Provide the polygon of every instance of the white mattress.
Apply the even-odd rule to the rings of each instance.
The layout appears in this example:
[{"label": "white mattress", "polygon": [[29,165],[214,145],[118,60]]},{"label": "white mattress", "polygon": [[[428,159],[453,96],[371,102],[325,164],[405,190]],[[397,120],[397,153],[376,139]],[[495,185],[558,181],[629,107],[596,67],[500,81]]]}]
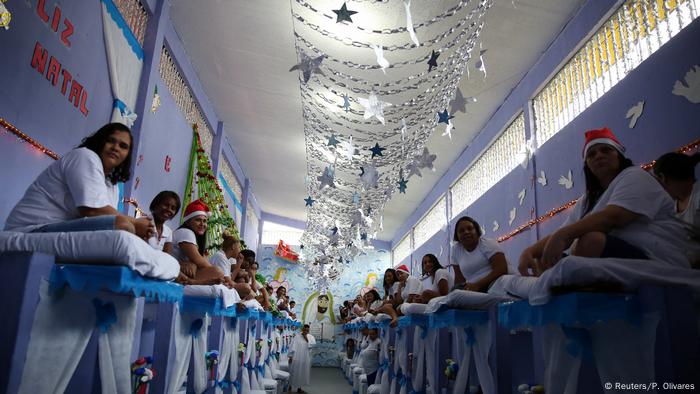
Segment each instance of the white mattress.
[{"label": "white mattress", "polygon": [[0,253],[7,252],[35,252],[53,255],[59,258],[82,264],[117,265],[124,265],[145,277],[166,280],[172,280],[178,276],[180,268],[178,261],[170,255],[154,249],[141,239],[135,235],[125,231],[115,230],[105,231],[58,233],[36,233],[0,232]]}]

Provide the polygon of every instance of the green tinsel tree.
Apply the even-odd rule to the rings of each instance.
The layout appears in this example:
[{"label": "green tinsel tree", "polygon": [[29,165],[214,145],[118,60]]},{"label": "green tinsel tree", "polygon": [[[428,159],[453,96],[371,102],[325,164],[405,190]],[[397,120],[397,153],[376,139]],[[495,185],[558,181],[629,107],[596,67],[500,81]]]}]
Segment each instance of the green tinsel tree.
[{"label": "green tinsel tree", "polygon": [[[193,139],[190,157],[190,164],[183,205],[187,206],[193,200],[200,199],[211,209],[211,215],[208,222],[207,237],[207,253],[211,253],[222,247],[222,235],[225,230],[234,236],[240,239],[238,228],[229,211],[223,196],[223,192],[213,171],[208,156],[202,147],[197,125],[193,123]],[[244,247],[243,241],[241,240],[242,247]],[[184,211],[180,217],[184,217]]]}]

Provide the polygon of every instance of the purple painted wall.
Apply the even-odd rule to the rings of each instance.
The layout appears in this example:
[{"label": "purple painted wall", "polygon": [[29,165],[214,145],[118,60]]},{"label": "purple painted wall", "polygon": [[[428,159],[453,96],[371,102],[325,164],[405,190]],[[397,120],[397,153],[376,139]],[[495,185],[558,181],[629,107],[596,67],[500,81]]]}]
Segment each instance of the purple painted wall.
[{"label": "purple painted wall", "polygon": [[[60,2],[61,18],[56,33],[51,28],[56,2],[48,1],[43,9],[49,18],[48,24],[44,22],[37,11],[38,1],[34,0],[29,2],[15,2],[11,3],[12,21],[9,30],[2,30],[0,37],[0,51],[2,58],[0,65],[0,85],[2,89],[0,96],[0,116],[50,149],[61,155],[78,145],[82,139],[108,121],[112,110],[112,102],[103,37],[100,2]],[[0,197],[0,226],[4,227],[6,217],[32,181],[53,160],[3,132],[1,137],[0,154],[3,164],[0,168],[0,178],[5,186]],[[80,110],[80,101],[77,109],[68,99],[73,79],[87,91],[85,106],[88,111],[86,117]],[[65,69],[71,76],[71,82],[66,85],[65,95],[61,92],[64,79],[63,73],[58,73],[55,86],[46,77],[52,55],[61,65],[61,71]],[[37,41],[48,54],[43,74],[31,65]],[[71,47],[66,46],[61,40],[66,18],[73,27],[73,33],[67,37]]]},{"label": "purple painted wall", "polygon": [[[541,147],[527,169],[516,168],[463,213],[475,217],[486,229],[486,236],[494,238],[506,234],[532,217],[538,216],[579,196],[583,191],[583,179],[581,155],[584,130],[609,126],[627,148],[627,155],[637,164],[650,161],[664,153],[684,145],[699,137],[700,106],[671,93],[675,81],[682,78],[692,65],[700,64],[700,54],[696,49],[700,34],[700,22],[696,20],[634,70],[606,94]],[[528,102],[578,44],[592,32],[600,19],[605,18],[615,3],[610,1],[589,1],[567,26],[494,114],[478,136],[465,150],[397,233],[391,245],[396,246],[400,239],[450,186],[518,112],[525,110],[527,118],[532,114],[527,112]],[[510,264],[515,265],[521,250],[538,239],[538,234],[546,235],[558,228],[568,214],[565,212],[502,243]],[[645,100],[644,112],[634,129],[630,129],[625,115],[628,109],[641,100]],[[557,183],[559,176],[567,173],[571,169],[575,186],[568,191]],[[544,187],[532,182],[540,170],[545,170],[549,184]],[[517,200],[517,194],[524,187],[527,194],[521,207]],[[517,211],[516,219],[509,225],[509,212],[515,206]],[[493,233],[493,220],[499,221],[499,230]],[[452,232],[455,219],[449,227]]]}]

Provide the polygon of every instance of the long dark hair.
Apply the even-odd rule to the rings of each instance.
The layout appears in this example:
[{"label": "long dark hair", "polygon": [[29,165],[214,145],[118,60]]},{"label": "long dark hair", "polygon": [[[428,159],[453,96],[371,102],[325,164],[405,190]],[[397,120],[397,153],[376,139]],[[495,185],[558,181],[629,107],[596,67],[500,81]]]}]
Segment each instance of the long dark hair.
[{"label": "long dark hair", "polygon": [[695,167],[700,161],[700,153],[696,153],[692,155],[688,155],[676,152],[671,152],[663,155],[656,160],[653,169],[654,174],[658,176],[665,176],[663,177],[669,180],[680,181],[695,181]]},{"label": "long dark hair", "polygon": [[197,234],[194,230],[189,224],[192,219],[189,219],[178,228],[185,228],[191,230],[195,235],[196,240],[198,248],[198,253],[199,251],[200,255],[204,257],[206,252],[206,231],[205,233],[201,235]]},{"label": "long dark hair", "polygon": [[[586,195],[587,203],[583,215],[587,214],[595,205],[606,189],[602,186],[597,178],[588,167],[584,159],[584,172],[586,187]],[[633,166],[633,162],[627,158],[620,152],[616,150],[618,154],[619,166],[619,170],[618,174],[627,168]]]},{"label": "long dark hair", "polygon": [[482,236],[482,232],[481,227],[478,222],[474,219],[468,216],[464,216],[459,218],[457,222],[455,224],[453,236],[453,241],[458,242],[458,238],[457,231],[458,228],[460,223],[464,221],[468,221],[472,223],[475,228],[477,232],[477,234],[480,238]]},{"label": "long dark hair", "polygon": [[[433,266],[432,270],[433,271],[429,273],[423,272],[424,277],[425,276],[430,275],[430,276],[434,275],[436,271],[443,268],[440,263],[438,259],[435,255],[431,254],[427,254],[423,256],[423,259],[427,257],[431,260]],[[422,267],[422,259],[421,261],[421,269]]]},{"label": "long dark hair", "polygon": [[110,172],[110,174],[105,174],[108,179],[114,184],[121,182],[125,182],[129,180],[131,175],[131,165],[133,146],[133,136],[130,129],[124,124],[115,122],[107,124],[103,126],[93,134],[83,139],[81,143],[78,147],[84,147],[90,149],[99,156],[102,151],[107,140],[114,132],[119,131],[127,132],[130,137],[130,142],[128,154],[124,161]]},{"label": "long dark hair", "polygon": [[395,270],[391,268],[388,269],[386,269],[383,278],[383,287],[385,292],[385,296],[390,294],[389,293],[390,289],[393,284],[388,286],[387,281],[387,273],[391,273],[392,274],[394,279],[394,284],[397,280],[397,278]]}]

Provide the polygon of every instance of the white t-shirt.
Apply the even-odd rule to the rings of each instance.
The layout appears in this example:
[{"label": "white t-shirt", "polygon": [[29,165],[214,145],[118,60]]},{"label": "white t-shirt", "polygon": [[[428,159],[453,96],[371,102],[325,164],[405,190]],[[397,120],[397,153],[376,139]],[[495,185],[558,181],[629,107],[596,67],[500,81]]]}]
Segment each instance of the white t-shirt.
[{"label": "white t-shirt", "polygon": [[398,292],[399,284],[399,282],[397,281],[390,287],[389,292],[389,294],[393,297],[395,297]]},{"label": "white t-shirt", "polygon": [[[690,225],[689,232],[695,233],[694,237],[697,237],[700,232],[700,182],[696,182],[690,195],[688,205],[684,211],[676,214],[679,219]],[[700,262],[700,242],[689,235],[687,237],[686,254],[692,263],[696,265]]]},{"label": "white t-shirt", "polygon": [[447,286],[448,292],[451,291],[454,286],[454,277],[447,269],[443,268],[437,270],[434,277],[428,276],[424,279],[423,284],[423,289],[429,289],[434,291],[439,292],[439,282],[443,279],[447,281]]},{"label": "white t-shirt", "polygon": [[148,244],[152,247],[157,250],[161,250],[162,251],[166,243],[172,243],[172,239],[173,233],[171,229],[167,225],[163,224],[163,228],[162,233],[159,238],[157,234],[152,237],[148,239]]},{"label": "white t-shirt", "polygon": [[417,278],[412,276],[409,276],[406,281],[406,284],[402,291],[401,295],[405,303],[406,302],[410,294],[419,295],[423,292],[421,281]]},{"label": "white t-shirt", "polygon": [[224,252],[220,250],[215,253],[209,258],[209,262],[213,265],[221,268],[224,273],[224,276],[230,277],[231,271],[230,272],[232,261],[227,258]]},{"label": "white t-shirt", "polygon": [[360,352],[360,365],[363,369],[365,374],[369,375],[373,373],[378,370],[379,365],[380,339],[378,338],[373,341],[369,340],[366,347]]},{"label": "white t-shirt", "polygon": [[[623,227],[612,230],[609,234],[619,238],[641,249],[646,255],[655,260],[663,261],[674,266],[688,267],[689,263],[684,253],[686,240],[683,227],[675,217],[675,206],[672,199],[653,176],[639,167],[633,166],[623,170],[610,184],[589,213],[600,211],[609,205],[615,205],[640,215],[637,219]],[[562,227],[573,223],[583,217],[587,199],[584,194],[578,201]]]},{"label": "white t-shirt", "polygon": [[69,152],[63,157],[46,168],[29,187],[24,195],[11,211],[5,223],[5,230],[24,232],[29,232],[43,225],[61,222],[81,218],[77,207],[100,208],[107,206],[117,207],[119,191],[117,186],[112,184],[105,176],[102,162],[98,155],[88,148],[78,148]]},{"label": "white t-shirt", "polygon": [[481,237],[475,249],[470,252],[465,249],[460,243],[454,243],[451,248],[451,261],[450,265],[454,265],[458,266],[467,283],[473,283],[478,281],[488,275],[492,270],[490,260],[496,253],[504,253],[495,240],[489,238]]},{"label": "white t-shirt", "polygon": [[173,232],[172,238],[173,248],[171,254],[180,262],[187,262],[190,260],[188,258],[180,248],[179,244],[183,242],[194,244],[197,247],[197,242],[195,233],[191,230],[183,227],[184,228],[179,228]]}]

